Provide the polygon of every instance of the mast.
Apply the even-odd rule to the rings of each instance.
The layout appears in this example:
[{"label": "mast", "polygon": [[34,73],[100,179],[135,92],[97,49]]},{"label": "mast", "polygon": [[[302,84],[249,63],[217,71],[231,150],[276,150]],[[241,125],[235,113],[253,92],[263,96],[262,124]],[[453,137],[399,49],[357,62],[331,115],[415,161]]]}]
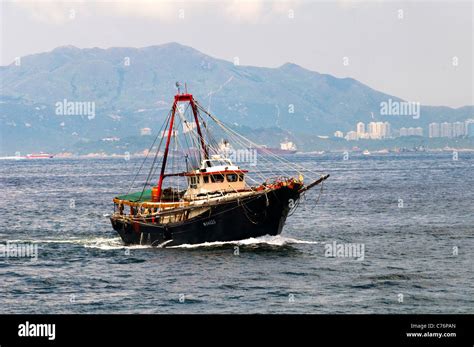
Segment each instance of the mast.
[{"label": "mast", "polygon": [[191,105],[195,121],[197,130],[200,140],[203,153],[204,157],[204,159],[208,159],[209,158],[208,153],[207,147],[206,147],[203,136],[201,130],[198,118],[198,114],[197,107],[193,98],[191,94],[190,105],[191,103]]},{"label": "mast", "polygon": [[172,107],[172,114],[169,123],[168,135],[164,154],[161,168],[160,175],[157,187],[157,200],[160,201],[161,199],[162,184],[163,182],[166,165],[169,149],[170,142],[172,134],[175,114],[177,105],[177,100],[175,95],[175,100]]},{"label": "mast", "polygon": [[177,105],[180,102],[189,102],[191,106],[193,112],[194,118],[204,157],[205,160],[209,158],[207,149],[201,130],[198,117],[198,112],[196,104],[193,98],[192,94],[180,94],[178,90],[178,94],[174,98],[174,102],[172,108],[172,112],[170,120],[165,150],[164,154],[161,168],[160,175],[157,187],[157,198],[159,202],[161,200],[162,184],[165,176],[165,172],[171,138],[173,134],[173,127],[174,121]]}]

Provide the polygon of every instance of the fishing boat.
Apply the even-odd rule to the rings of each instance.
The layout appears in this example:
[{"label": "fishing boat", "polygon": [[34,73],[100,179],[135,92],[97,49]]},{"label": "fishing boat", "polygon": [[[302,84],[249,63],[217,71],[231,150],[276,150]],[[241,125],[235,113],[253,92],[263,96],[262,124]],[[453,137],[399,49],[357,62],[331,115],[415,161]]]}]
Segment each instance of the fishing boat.
[{"label": "fishing boat", "polygon": [[[148,152],[155,153],[154,157],[145,158],[131,183],[128,193],[114,197],[114,212],[110,217],[112,225],[126,245],[135,244],[163,247],[221,241],[233,241],[268,235],[277,235],[281,233],[287,217],[296,208],[301,197],[310,189],[322,183],[329,175],[317,173],[307,168],[296,165],[271,153],[259,160],[259,165],[248,159],[256,151],[257,145],[240,134],[210,113],[195,100],[192,94],[180,93],[179,87],[170,111]],[[143,168],[146,177],[140,184],[141,190],[131,192]],[[230,140],[218,143],[212,135],[215,130]],[[304,178],[307,173],[316,175],[315,179],[305,186]],[[241,167],[237,162],[245,162],[252,167],[251,171]],[[149,170],[145,170],[147,160],[151,162]],[[234,142],[231,147],[230,138]]]}]

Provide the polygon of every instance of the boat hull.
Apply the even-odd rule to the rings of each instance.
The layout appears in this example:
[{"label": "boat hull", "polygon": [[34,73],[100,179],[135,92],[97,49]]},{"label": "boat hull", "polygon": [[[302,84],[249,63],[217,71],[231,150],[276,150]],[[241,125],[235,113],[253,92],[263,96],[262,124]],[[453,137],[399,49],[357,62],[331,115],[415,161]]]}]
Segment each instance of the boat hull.
[{"label": "boat hull", "polygon": [[167,225],[149,223],[137,221],[131,222],[116,216],[111,217],[112,226],[118,233],[125,244],[136,244],[166,247],[187,244],[196,244],[220,241],[235,241],[267,235],[276,235],[280,234],[292,205],[299,197],[298,187],[281,187],[281,188],[244,199],[234,199],[227,202],[211,206],[204,212],[183,222],[165,224]]}]

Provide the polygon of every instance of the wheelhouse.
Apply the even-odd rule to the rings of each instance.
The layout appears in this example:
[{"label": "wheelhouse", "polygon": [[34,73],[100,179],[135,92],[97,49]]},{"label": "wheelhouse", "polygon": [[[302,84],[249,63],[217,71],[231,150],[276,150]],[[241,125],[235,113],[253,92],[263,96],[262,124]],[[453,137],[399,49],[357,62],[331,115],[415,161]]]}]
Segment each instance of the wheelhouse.
[{"label": "wheelhouse", "polygon": [[184,196],[186,198],[190,198],[194,196],[205,195],[213,193],[226,192],[238,192],[246,190],[245,175],[248,171],[242,170],[237,166],[232,163],[230,159],[214,156],[210,159],[206,159],[202,161],[200,168],[187,173],[186,174],[188,182],[188,188]]}]

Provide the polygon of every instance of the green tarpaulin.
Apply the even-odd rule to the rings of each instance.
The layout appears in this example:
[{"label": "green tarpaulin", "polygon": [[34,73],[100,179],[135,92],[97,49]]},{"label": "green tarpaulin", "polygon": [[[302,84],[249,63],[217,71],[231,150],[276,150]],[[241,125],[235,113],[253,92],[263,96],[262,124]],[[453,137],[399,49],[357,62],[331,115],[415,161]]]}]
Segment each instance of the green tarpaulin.
[{"label": "green tarpaulin", "polygon": [[152,200],[151,193],[151,189],[150,189],[143,191],[143,195],[142,196],[142,191],[140,191],[133,193],[120,196],[117,196],[117,199],[123,200],[127,200],[133,202],[147,202]]}]

